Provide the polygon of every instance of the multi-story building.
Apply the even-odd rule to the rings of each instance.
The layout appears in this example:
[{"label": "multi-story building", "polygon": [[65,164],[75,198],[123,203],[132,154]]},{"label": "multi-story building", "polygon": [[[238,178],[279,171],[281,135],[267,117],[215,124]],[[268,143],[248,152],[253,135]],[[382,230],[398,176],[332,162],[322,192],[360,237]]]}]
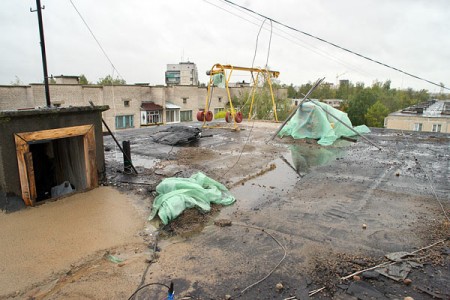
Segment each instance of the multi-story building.
[{"label": "multi-story building", "polygon": [[[205,109],[207,91],[206,87],[176,85],[172,86],[150,86],[145,84],[108,86],[71,84],[50,84],[49,86],[52,106],[58,107],[81,106],[89,106],[90,100],[96,105],[107,105],[111,108],[103,113],[103,118],[111,129],[137,128],[154,124],[187,122],[195,120],[198,111]],[[6,85],[0,86],[0,110],[32,109],[46,106],[44,84],[31,84],[22,86]],[[227,108],[228,96],[225,89],[216,88],[213,93],[209,108],[214,114]],[[249,91],[250,87],[230,87],[231,97],[239,97]],[[287,97],[287,89],[280,89],[276,91],[277,98],[283,99]]]},{"label": "multi-story building", "polygon": [[450,133],[450,101],[439,101],[433,100],[421,104],[406,108],[402,110],[389,114],[384,121],[384,128],[393,129],[415,131],[435,132]]},{"label": "multi-story building", "polygon": [[198,86],[198,72],[195,63],[189,62],[181,62],[178,64],[167,64],[167,70],[165,73],[165,83],[168,85],[175,85],[194,86]]}]

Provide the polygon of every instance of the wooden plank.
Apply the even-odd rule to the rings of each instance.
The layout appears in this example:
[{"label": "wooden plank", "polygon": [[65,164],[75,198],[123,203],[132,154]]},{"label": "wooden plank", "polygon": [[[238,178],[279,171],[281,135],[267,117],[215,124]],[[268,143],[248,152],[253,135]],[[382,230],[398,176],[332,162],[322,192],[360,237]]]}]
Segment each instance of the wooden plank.
[{"label": "wooden plank", "polygon": [[77,126],[31,132],[16,133],[15,135],[16,149],[19,173],[22,195],[23,200],[27,206],[33,206],[37,197],[33,164],[32,159],[32,155],[29,151],[29,143],[31,142],[45,140],[52,140],[79,136],[83,136],[84,157],[86,170],[86,185],[89,190],[98,186],[98,174],[96,160],[96,150],[94,125],[80,125],[82,126]]},{"label": "wooden plank", "polygon": [[29,197],[31,205],[34,207],[37,196],[36,186],[35,181],[35,177],[33,164],[33,160],[32,153],[30,152],[24,152],[24,157],[27,173],[29,189]]},{"label": "wooden plank", "polygon": [[82,126],[77,126],[60,128],[54,129],[37,131],[33,132],[27,132],[17,133],[18,136],[27,142],[30,142],[44,140],[49,140],[65,138],[86,135],[88,131],[92,128],[93,125],[80,125]]},{"label": "wooden plank", "polygon": [[86,171],[86,180],[87,188],[93,188],[98,187],[98,176],[96,160],[96,150],[95,137],[94,126],[92,125],[89,131],[83,136],[84,146],[84,155]]},{"label": "wooden plank", "polygon": [[22,196],[22,198],[27,206],[31,206],[32,204],[30,196],[29,184],[26,164],[25,161],[24,153],[29,152],[29,145],[21,138],[16,134],[14,135],[16,146],[16,151],[20,181]]}]

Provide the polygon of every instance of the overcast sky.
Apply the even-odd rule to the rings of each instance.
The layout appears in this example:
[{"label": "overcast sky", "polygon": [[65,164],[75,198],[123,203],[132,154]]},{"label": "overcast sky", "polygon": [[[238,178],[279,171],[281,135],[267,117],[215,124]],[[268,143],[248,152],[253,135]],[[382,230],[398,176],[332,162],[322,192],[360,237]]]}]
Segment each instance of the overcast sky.
[{"label": "overcast sky", "polygon": [[[153,0],[149,1],[129,0],[72,0],[94,33],[122,77],[129,83],[164,84],[164,75],[166,64],[189,60],[197,64],[201,83],[208,81],[204,72],[216,63],[251,66],[255,48],[256,37],[263,19],[228,5],[220,0]],[[331,1],[266,0],[252,1],[234,0],[239,4],[259,12],[273,19],[322,38],[372,58],[435,82],[450,86],[450,0],[371,0]],[[274,23],[268,63],[271,69],[280,71],[280,83],[299,85],[326,76],[326,81],[334,83],[339,79],[348,79],[354,82],[362,81],[369,85],[376,80],[382,81],[390,79],[393,87],[404,88],[426,89],[432,92],[439,92],[439,88],[362,59],[280,26]],[[45,8],[43,13],[49,75],[74,75],[85,74],[89,81],[96,82],[99,78],[113,73],[113,68],[98,46],[69,0],[41,0]],[[0,12],[1,44],[0,66],[0,84],[10,84],[17,77],[25,84],[43,81],[37,14],[29,12],[30,7],[35,8],[35,0],[3,0]],[[254,66],[264,67],[266,63],[270,36],[270,22],[266,21],[260,37]],[[249,80],[245,73],[236,73],[236,80]]]}]

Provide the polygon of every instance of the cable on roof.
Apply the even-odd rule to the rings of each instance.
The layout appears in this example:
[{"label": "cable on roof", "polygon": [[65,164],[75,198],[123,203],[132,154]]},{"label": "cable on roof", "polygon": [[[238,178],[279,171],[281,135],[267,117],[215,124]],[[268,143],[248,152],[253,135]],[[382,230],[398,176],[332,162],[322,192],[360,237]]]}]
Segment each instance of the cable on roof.
[{"label": "cable on roof", "polygon": [[450,88],[445,87],[443,84],[439,84],[424,78],[402,70],[382,62],[346,48],[324,39],[293,27],[271,18],[264,15],[248,8],[235,3],[229,0],[221,0],[231,5],[236,6],[248,11],[263,18],[268,19],[275,23],[294,31],[298,32],[302,34],[315,39],[332,46],[339,49],[357,56],[380,65],[391,69],[404,74],[411,77],[431,84],[439,87],[443,89],[450,90]]},{"label": "cable on roof", "polygon": [[[252,123],[251,128],[243,145],[238,158],[232,166],[227,169],[227,171],[219,178],[223,178],[229,171],[235,167],[240,160],[244,150],[248,142],[253,131],[254,126],[255,122],[254,118]],[[254,66],[254,64],[257,52],[259,36],[266,20],[266,18],[262,23],[257,35],[256,40],[256,42],[254,54],[252,62],[252,69]],[[269,58],[270,52],[270,46],[272,39],[272,31],[271,29],[268,50],[266,62],[266,71]],[[250,98],[250,93],[247,99],[247,101],[243,104],[243,108],[247,104]],[[253,73],[251,73],[253,84],[256,84],[253,75]],[[271,28],[272,26],[272,21],[271,23]],[[267,75],[270,76],[270,74]]]},{"label": "cable on roof", "polygon": [[[434,187],[433,182],[428,174],[418,159],[415,154],[411,155],[413,156],[416,162],[419,167],[424,173],[430,187],[432,191],[433,195],[435,199],[438,203],[442,211],[444,216],[447,220],[449,223],[450,221],[450,219],[443,205],[438,196]],[[403,130],[401,130],[403,137],[408,145],[409,147],[410,145]]]}]

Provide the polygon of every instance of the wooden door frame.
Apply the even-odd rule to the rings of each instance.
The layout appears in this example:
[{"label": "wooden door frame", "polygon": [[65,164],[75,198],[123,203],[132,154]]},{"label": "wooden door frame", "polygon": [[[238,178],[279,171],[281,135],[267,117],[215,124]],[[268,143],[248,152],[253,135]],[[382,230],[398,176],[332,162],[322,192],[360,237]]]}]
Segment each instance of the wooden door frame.
[{"label": "wooden door frame", "polygon": [[42,140],[51,140],[81,136],[83,136],[84,157],[86,172],[86,183],[87,189],[98,187],[98,176],[96,164],[96,150],[94,125],[90,125],[85,125],[30,132],[15,133],[14,136],[15,140],[19,174],[21,187],[22,197],[27,206],[34,206],[37,195],[31,154],[29,147],[30,143]]}]

